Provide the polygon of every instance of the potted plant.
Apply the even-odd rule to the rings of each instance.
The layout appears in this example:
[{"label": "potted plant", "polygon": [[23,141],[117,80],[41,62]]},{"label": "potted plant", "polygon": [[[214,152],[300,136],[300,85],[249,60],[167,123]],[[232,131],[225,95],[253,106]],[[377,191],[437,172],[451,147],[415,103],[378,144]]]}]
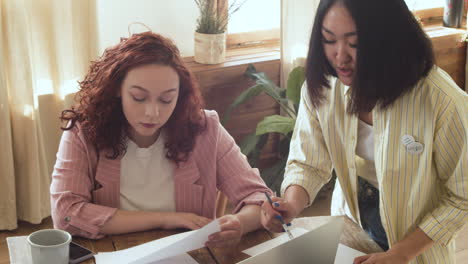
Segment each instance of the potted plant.
[{"label": "potted plant", "polygon": [[283,88],[279,87],[262,72],[257,72],[253,65],[248,65],[245,75],[254,80],[256,84],[243,92],[236,98],[226,111],[223,119],[223,123],[227,122],[231,112],[234,108],[242,104],[263,92],[267,94],[277,101],[284,115],[275,115],[267,116],[257,124],[256,131],[249,135],[240,143],[240,147],[243,154],[246,155],[251,166],[256,167],[262,150],[267,140],[269,133],[278,133],[282,136],[279,143],[278,160],[274,165],[268,168],[261,170],[261,175],[267,185],[273,190],[279,191],[282,182],[286,164],[289,153],[289,147],[296,120],[300,99],[300,91],[305,79],[305,74],[304,67],[299,66],[293,69],[288,77],[287,88]]},{"label": "potted plant", "polygon": [[[279,193],[284,176],[286,164],[288,159],[290,143],[296,120],[299,107],[301,89],[305,80],[305,69],[301,66],[294,68],[289,74],[286,88],[279,87],[262,72],[258,72],[253,65],[248,65],[245,75],[254,80],[256,84],[240,94],[227,109],[224,115],[223,123],[226,123],[233,109],[261,93],[265,93],[277,101],[284,115],[275,115],[267,116],[257,124],[256,131],[247,136],[243,139],[239,145],[243,154],[247,156],[249,163],[252,167],[257,167],[261,152],[267,141],[269,133],[279,133],[281,137],[279,145],[277,162],[270,167],[261,170],[261,175],[268,187]],[[318,198],[326,198],[334,188],[336,176],[333,170],[331,180],[322,189],[317,195]]]},{"label": "potted plant", "polygon": [[206,64],[217,64],[225,61],[226,45],[226,34],[227,24],[230,16],[239,10],[242,5],[247,1],[245,0],[239,3],[235,0],[222,12],[223,8],[217,8],[215,4],[216,0],[194,0],[200,11],[200,15],[197,20],[197,24],[195,34],[194,58],[196,62]]}]

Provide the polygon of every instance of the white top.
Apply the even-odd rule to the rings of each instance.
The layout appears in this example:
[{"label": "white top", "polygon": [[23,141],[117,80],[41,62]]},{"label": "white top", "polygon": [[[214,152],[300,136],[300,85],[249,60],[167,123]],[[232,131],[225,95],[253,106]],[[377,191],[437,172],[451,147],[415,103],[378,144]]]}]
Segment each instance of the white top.
[{"label": "white top", "polygon": [[175,212],[174,179],[174,165],[170,160],[166,158],[166,152],[164,145],[166,136],[163,130],[154,144],[147,148],[140,148],[132,141],[128,139],[127,150],[121,161],[120,188],[120,209],[135,211],[137,210]]},{"label": "white top", "polygon": [[358,133],[356,151],[356,171],[357,175],[365,179],[371,184],[378,189],[379,189],[374,160],[374,130],[372,125],[370,125],[359,119],[358,126]]}]

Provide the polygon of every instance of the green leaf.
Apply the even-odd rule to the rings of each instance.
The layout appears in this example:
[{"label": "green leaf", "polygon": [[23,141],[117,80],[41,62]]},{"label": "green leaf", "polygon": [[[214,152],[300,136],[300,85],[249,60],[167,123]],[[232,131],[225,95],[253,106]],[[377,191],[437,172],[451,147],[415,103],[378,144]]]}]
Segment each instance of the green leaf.
[{"label": "green leaf", "polygon": [[254,73],[257,73],[258,72],[253,64],[249,64],[247,67],[247,68],[244,74],[248,76],[249,76]]},{"label": "green leaf", "polygon": [[259,84],[263,85],[264,92],[274,99],[278,102],[281,108],[285,113],[291,117],[295,117],[297,111],[290,107],[288,99],[286,97],[286,89],[280,88],[262,72],[257,72],[256,68],[251,64],[249,64],[245,72],[245,75],[254,80]]},{"label": "green leaf", "polygon": [[273,165],[272,167],[262,170],[261,175],[262,178],[267,186],[278,193],[279,193],[282,181],[283,181],[286,163],[287,163],[287,158],[283,158]]},{"label": "green leaf", "polygon": [[231,104],[226,111],[223,118],[222,123],[224,124],[229,120],[230,116],[230,114],[234,108],[242,104],[261,93],[264,89],[262,85],[257,84],[249,88],[241,93]]},{"label": "green leaf", "polygon": [[243,139],[239,145],[240,148],[242,153],[247,156],[255,149],[260,139],[260,136],[257,136],[255,132],[250,134],[245,138]]},{"label": "green leaf", "polygon": [[268,133],[275,133],[273,132],[280,133],[286,135],[290,132],[293,131],[295,123],[295,119],[288,117],[277,115],[273,115],[271,116],[265,117],[261,122],[257,124],[256,135],[260,135]]},{"label": "green leaf", "polygon": [[[256,136],[254,131],[254,133],[250,134],[247,138],[242,141],[240,145],[243,150],[242,153],[244,153],[247,157],[248,161],[252,168],[253,167],[257,167],[257,164],[261,153],[263,148],[266,143],[268,138],[268,134],[263,135],[259,136]],[[253,135],[257,138],[255,139],[251,139],[253,138],[252,134]],[[254,142],[256,139],[256,143]]]},{"label": "green leaf", "polygon": [[285,89],[279,87],[262,72],[257,72],[255,67],[251,64],[249,64],[245,72],[245,75],[252,79],[256,81],[257,84],[265,85],[263,86],[265,93],[266,93],[273,98],[278,101],[282,98],[283,98],[281,92],[285,90]]},{"label": "green leaf", "polygon": [[305,80],[305,71],[304,67],[300,66],[298,66],[292,70],[288,77],[287,86],[287,97],[291,100],[293,101],[294,105],[299,105],[300,99],[301,88]]}]

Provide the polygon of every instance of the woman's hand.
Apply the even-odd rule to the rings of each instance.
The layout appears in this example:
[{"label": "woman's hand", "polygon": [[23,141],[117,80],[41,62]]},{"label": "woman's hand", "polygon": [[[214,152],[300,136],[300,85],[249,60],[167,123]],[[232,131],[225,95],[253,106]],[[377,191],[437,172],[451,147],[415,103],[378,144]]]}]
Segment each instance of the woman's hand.
[{"label": "woman's hand", "polygon": [[211,219],[191,213],[178,213],[180,212],[171,214],[165,222],[166,222],[163,226],[164,229],[170,229],[183,228],[192,229],[190,230],[198,229],[204,226],[212,221]]},{"label": "woman's hand", "polygon": [[243,227],[241,222],[239,218],[235,215],[225,215],[219,219],[221,231],[213,234],[208,237],[208,240],[205,245],[208,247],[225,247],[234,246],[240,242],[243,232]]},{"label": "woman's hand", "polygon": [[386,252],[382,253],[371,254],[359,257],[354,260],[354,264],[384,264],[389,263],[402,264],[406,264],[408,263],[432,246],[435,242],[428,236],[418,227],[416,230],[409,234],[402,240],[392,246],[391,249]]},{"label": "woman's hand", "polygon": [[396,251],[389,250],[387,252],[371,254],[355,258],[353,264],[405,264],[409,263],[409,259],[403,255]]},{"label": "woman's hand", "polygon": [[284,232],[281,221],[278,219],[282,217],[285,223],[289,224],[300,212],[300,211],[296,209],[293,205],[286,200],[282,198],[276,197],[272,197],[273,205],[266,201],[262,204],[261,215],[261,222],[264,227],[269,231],[278,233],[280,232]]}]

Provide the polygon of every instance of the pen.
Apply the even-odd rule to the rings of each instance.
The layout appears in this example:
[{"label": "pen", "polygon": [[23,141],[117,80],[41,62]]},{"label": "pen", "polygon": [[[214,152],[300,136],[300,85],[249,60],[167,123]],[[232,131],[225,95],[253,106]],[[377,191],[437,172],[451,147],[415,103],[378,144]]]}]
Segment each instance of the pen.
[{"label": "pen", "polygon": [[[289,228],[284,221],[284,220],[281,216],[276,219],[279,219],[284,229],[287,233],[290,239],[293,239],[294,238],[292,234],[289,229]],[[273,205],[273,200],[272,202],[271,198],[267,192],[265,192],[265,196],[267,197],[269,203]]]}]

